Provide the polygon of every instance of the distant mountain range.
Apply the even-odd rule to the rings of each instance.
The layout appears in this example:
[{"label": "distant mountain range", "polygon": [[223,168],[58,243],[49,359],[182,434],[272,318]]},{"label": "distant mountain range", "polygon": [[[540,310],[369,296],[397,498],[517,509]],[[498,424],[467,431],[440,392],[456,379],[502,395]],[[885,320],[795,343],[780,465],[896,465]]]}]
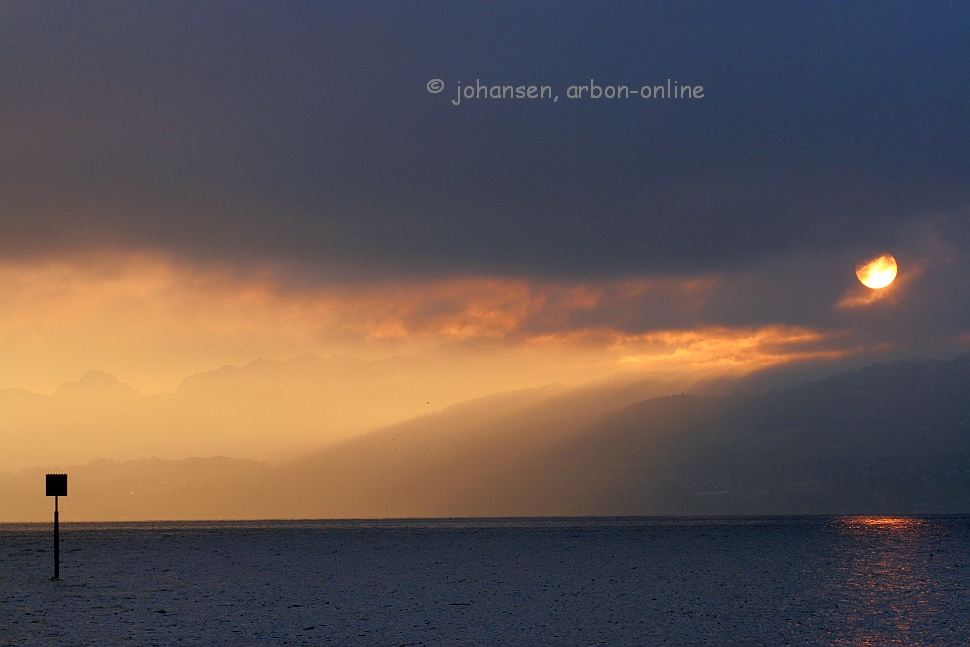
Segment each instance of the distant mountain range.
[{"label": "distant mountain range", "polygon": [[[308,353],[286,361],[257,360],[241,367],[229,366],[185,378],[175,393],[143,395],[111,374],[92,370],[76,382],[66,383],[50,396],[14,389],[0,389],[0,471],[14,471],[33,466],[84,462],[98,458],[128,460],[151,456],[167,459],[201,456],[226,455],[254,459],[281,460],[460,402],[499,392],[561,381],[580,383],[576,376],[559,374],[539,361],[530,366],[527,358],[463,343],[450,343],[407,357],[396,357],[370,362],[342,355],[324,359]],[[641,398],[670,391],[671,385],[655,378],[640,391]]]},{"label": "distant mountain range", "polygon": [[[719,397],[683,395],[638,399],[643,385],[607,382],[576,389],[528,389],[474,400],[346,441],[277,466],[225,458],[170,461],[98,462],[70,469],[76,489],[62,508],[62,518],[117,519],[186,518],[274,518],[659,514],[881,514],[970,512],[970,355],[946,361],[914,360],[873,366],[792,388],[753,395]],[[0,477],[0,520],[46,519],[50,513],[41,493],[41,470]]]}]

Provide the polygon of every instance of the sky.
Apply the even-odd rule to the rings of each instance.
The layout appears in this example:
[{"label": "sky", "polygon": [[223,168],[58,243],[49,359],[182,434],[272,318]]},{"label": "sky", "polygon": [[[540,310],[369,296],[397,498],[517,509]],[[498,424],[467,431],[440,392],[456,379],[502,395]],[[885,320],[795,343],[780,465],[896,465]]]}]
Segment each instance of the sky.
[{"label": "sky", "polygon": [[[831,366],[915,356],[948,358],[970,350],[970,82],[970,8],[964,3],[881,2],[800,6],[764,3],[398,3],[284,2],[4,3],[0,15],[0,386],[48,394],[92,369],[107,371],[146,394],[174,391],[187,375],[264,358],[283,360],[308,352],[378,360],[457,341],[542,356],[544,364],[589,362],[583,380],[639,369],[735,376],[806,361]],[[885,252],[896,256],[900,276],[878,293],[858,284],[855,266]],[[549,87],[543,98],[468,98],[459,87]],[[619,85],[650,89],[651,98],[589,96]],[[669,82],[704,96],[671,99],[652,96]]]}]

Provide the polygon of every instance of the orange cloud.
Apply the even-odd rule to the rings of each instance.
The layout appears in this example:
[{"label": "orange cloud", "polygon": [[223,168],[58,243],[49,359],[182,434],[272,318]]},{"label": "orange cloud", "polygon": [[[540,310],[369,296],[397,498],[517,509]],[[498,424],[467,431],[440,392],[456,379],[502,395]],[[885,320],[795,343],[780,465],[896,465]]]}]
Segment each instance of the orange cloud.
[{"label": "orange cloud", "polygon": [[62,382],[96,367],[113,373],[145,392],[173,389],[184,376],[225,364],[243,364],[257,357],[287,358],[308,351],[323,355],[346,353],[369,359],[414,352],[446,341],[463,340],[545,355],[544,363],[570,363],[575,379],[589,379],[628,370],[712,371],[737,373],[795,359],[830,356],[829,337],[806,329],[777,326],[738,329],[698,327],[693,318],[720,286],[718,278],[632,278],[617,280],[562,282],[503,277],[459,277],[349,285],[341,282],[297,284],[287,270],[272,266],[243,270],[226,266],[198,266],[147,252],[89,258],[6,262],[0,268],[0,384],[51,392]]},{"label": "orange cloud", "polygon": [[726,374],[737,375],[784,363],[818,359],[837,359],[852,351],[827,346],[839,335],[820,333],[801,327],[775,325],[756,328],[729,329],[725,328],[709,328],[681,331],[663,331],[634,336],[624,340],[624,346],[631,347],[639,344],[660,345],[664,350],[658,353],[654,347],[650,353],[625,355],[620,362],[632,364],[643,363],[681,371],[700,370],[709,372],[718,369]]},{"label": "orange cloud", "polygon": [[636,323],[630,321],[651,307],[662,307],[683,314],[695,309],[717,284],[715,280],[655,279],[631,279],[570,284],[509,278],[461,277],[436,281],[387,283],[350,290],[342,289],[337,294],[325,297],[329,310],[347,326],[368,338],[407,337],[429,335],[466,340],[520,340],[599,326],[620,330]]}]

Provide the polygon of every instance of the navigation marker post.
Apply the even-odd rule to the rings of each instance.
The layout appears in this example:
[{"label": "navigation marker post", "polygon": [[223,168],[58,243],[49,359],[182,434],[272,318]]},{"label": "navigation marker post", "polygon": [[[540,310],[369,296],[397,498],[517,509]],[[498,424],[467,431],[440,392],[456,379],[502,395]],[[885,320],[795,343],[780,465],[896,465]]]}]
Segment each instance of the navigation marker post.
[{"label": "navigation marker post", "polygon": [[58,496],[67,496],[67,474],[46,474],[46,496],[55,496],[54,524],[54,573],[51,581],[59,580],[59,523]]}]

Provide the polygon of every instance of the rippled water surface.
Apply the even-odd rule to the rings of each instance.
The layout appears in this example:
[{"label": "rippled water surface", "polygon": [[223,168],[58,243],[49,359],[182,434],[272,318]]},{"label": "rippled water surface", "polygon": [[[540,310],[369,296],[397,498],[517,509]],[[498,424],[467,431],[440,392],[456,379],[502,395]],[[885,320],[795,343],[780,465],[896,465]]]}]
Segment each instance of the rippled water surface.
[{"label": "rippled water surface", "polygon": [[62,524],[61,581],[51,582],[51,529],[40,525],[0,525],[0,645],[801,645],[953,645],[970,643],[970,517],[805,517],[797,518],[661,519],[654,518],[99,524]]}]

